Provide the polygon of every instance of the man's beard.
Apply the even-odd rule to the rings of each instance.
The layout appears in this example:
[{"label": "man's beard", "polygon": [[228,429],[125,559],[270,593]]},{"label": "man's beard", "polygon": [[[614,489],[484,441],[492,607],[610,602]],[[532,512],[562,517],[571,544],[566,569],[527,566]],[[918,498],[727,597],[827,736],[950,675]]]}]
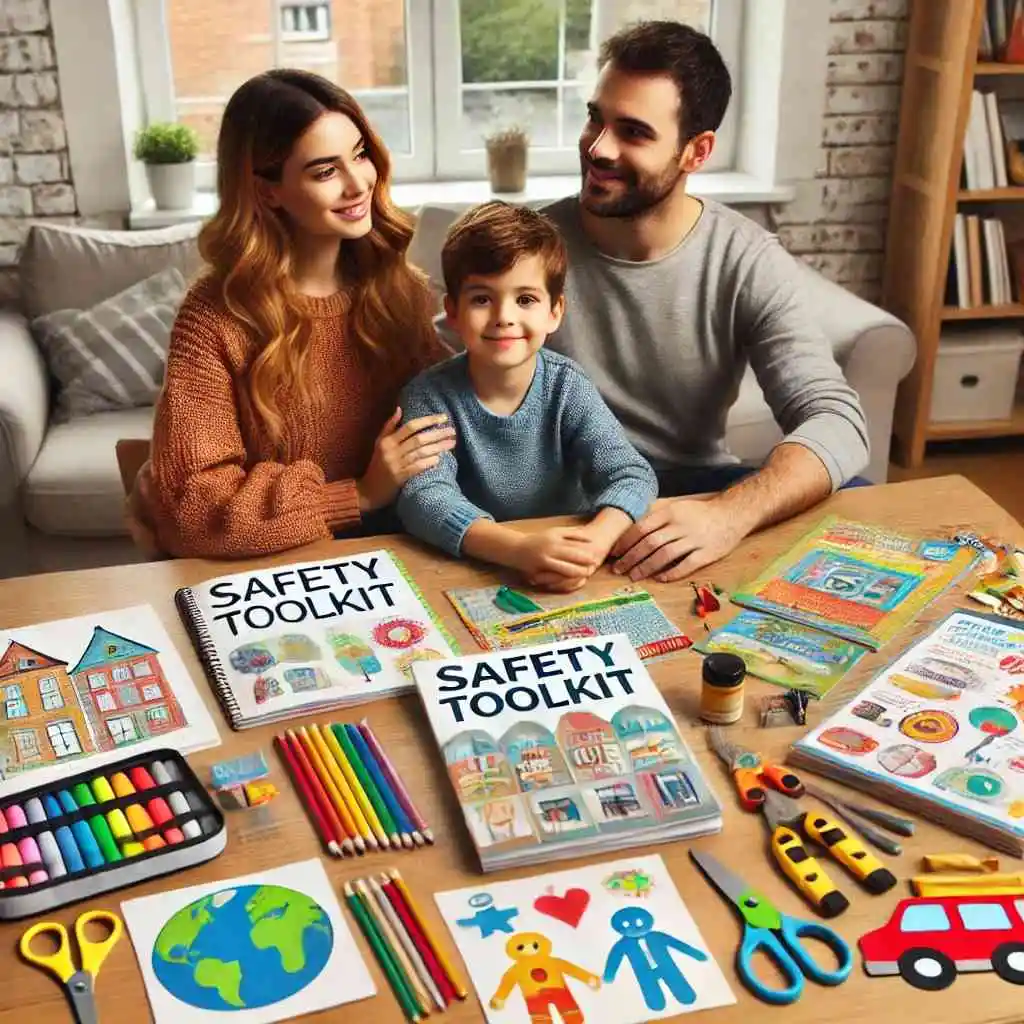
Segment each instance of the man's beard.
[{"label": "man's beard", "polygon": [[[656,207],[671,195],[683,174],[676,156],[660,173],[643,175],[631,170],[625,170],[618,183],[622,193],[615,197],[600,197],[585,188],[581,194],[581,203],[587,211],[595,216],[606,218],[636,218]],[[593,166],[600,170],[611,170],[615,166],[606,161],[592,161],[581,155],[581,170],[585,179],[588,167]]]}]

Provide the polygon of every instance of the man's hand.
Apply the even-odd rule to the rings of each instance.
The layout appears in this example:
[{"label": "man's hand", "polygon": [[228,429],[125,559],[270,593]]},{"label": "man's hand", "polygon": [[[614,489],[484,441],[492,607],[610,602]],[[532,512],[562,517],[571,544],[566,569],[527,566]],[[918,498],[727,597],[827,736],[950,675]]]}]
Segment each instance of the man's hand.
[{"label": "man's hand", "polygon": [[660,582],[669,582],[684,578],[731,553],[748,532],[719,497],[707,499],[682,498],[663,503],[626,531],[611,550],[617,559],[612,568],[615,573],[628,574],[633,581],[654,577]]}]

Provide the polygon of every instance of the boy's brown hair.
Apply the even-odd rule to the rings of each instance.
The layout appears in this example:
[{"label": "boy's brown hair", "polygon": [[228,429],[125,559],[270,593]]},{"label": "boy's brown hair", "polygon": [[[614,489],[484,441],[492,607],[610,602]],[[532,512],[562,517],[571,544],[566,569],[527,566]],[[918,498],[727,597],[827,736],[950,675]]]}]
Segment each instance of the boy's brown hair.
[{"label": "boy's brown hair", "polygon": [[453,301],[457,301],[467,278],[472,275],[492,276],[505,273],[521,258],[537,255],[541,257],[545,270],[545,285],[552,303],[562,299],[567,267],[567,254],[563,239],[554,224],[542,214],[527,207],[494,200],[473,208],[460,216],[448,230],[441,255],[442,268],[447,294]]}]

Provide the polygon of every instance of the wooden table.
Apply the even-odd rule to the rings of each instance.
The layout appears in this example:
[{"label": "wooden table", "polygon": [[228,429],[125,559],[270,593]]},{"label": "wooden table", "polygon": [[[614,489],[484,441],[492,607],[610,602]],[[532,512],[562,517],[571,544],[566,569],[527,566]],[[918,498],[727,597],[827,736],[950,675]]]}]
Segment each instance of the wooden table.
[{"label": "wooden table", "polygon": [[[247,567],[192,559],[0,580],[0,625],[11,627],[142,602],[153,604],[183,656],[218,723],[223,744],[189,758],[202,778],[211,762],[259,749],[266,751],[283,792],[273,806],[277,824],[271,832],[246,832],[238,815],[230,816],[227,851],[206,865],[51,914],[68,925],[86,907],[117,909],[122,900],[172,888],[228,878],[306,858],[322,856],[334,883],[397,865],[460,965],[455,949],[436,912],[431,893],[472,884],[482,878],[424,716],[414,697],[387,700],[330,717],[355,721],[367,711],[437,835],[437,845],[414,853],[380,853],[357,859],[327,859],[271,747],[272,727],[232,733],[205,682],[171,598],[176,588]],[[788,1023],[916,1020],[930,1024],[1020,1024],[1024,1019],[1024,991],[989,973],[962,976],[944,993],[922,993],[897,978],[869,979],[862,972],[858,953],[852,977],[838,990],[808,984],[799,1003],[780,1011],[757,1000],[737,981],[732,965],[739,936],[739,918],[697,873],[682,842],[650,848],[665,857],[679,890],[738,998],[737,1004],[699,1016],[721,1024],[783,1018]],[[808,514],[748,539],[731,557],[712,569],[713,580],[729,590],[794,541],[826,511],[914,532],[943,536],[965,526],[1009,540],[1024,541],[1024,531],[1005,511],[962,477],[946,477],[842,492]],[[698,848],[720,853],[785,912],[814,917],[769,861],[763,820],[739,809],[722,765],[708,748],[697,717],[700,657],[684,651],[651,665],[652,672],[725,808],[723,833],[696,841]],[[443,594],[445,589],[497,579],[487,568],[442,558],[403,537],[316,544],[248,567],[343,555],[387,544],[403,558],[434,608],[443,616],[467,654],[477,650]],[[0,1024],[66,1022],[72,1017],[54,980],[18,961],[14,946],[26,923],[0,925]],[[103,968],[96,993],[101,1023],[135,1024],[151,1018],[131,942],[121,942]],[[856,887],[836,865],[852,906],[832,924],[850,942],[884,923],[908,886],[874,898]],[[920,854],[952,851],[985,852],[982,847],[923,821],[901,858],[889,860],[901,880],[917,872]],[[755,696],[775,689],[751,680],[743,723],[734,734],[737,741],[779,758],[800,733],[798,728],[759,729]],[[317,1020],[401,1022],[400,1010],[361,936],[359,942],[378,984],[378,997],[321,1014]],[[702,625],[692,613],[693,591],[683,583],[649,586],[668,616],[695,637]],[[865,659],[824,706],[811,705],[810,722],[853,692],[911,639],[911,633]],[[458,1024],[485,1019],[474,994],[438,1019]],[[601,596],[623,585],[623,579],[604,569],[588,584],[587,595]],[[919,633],[962,598],[951,593],[914,628]],[[535,867],[488,877],[518,877],[539,873]],[[564,861],[552,868],[558,870],[580,862]]]}]

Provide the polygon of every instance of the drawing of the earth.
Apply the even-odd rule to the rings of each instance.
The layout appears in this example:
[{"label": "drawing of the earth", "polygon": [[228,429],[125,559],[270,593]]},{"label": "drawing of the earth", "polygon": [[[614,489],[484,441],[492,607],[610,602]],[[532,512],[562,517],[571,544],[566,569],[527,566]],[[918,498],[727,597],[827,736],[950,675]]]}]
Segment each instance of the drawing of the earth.
[{"label": "drawing of the earth", "polygon": [[159,982],[181,1002],[201,1009],[226,1011],[258,1008],[284,1000],[308,986],[326,966],[334,945],[333,930],[327,913],[309,897],[286,887],[247,885],[212,893],[182,908],[164,924],[157,937],[152,954],[152,965]]}]

